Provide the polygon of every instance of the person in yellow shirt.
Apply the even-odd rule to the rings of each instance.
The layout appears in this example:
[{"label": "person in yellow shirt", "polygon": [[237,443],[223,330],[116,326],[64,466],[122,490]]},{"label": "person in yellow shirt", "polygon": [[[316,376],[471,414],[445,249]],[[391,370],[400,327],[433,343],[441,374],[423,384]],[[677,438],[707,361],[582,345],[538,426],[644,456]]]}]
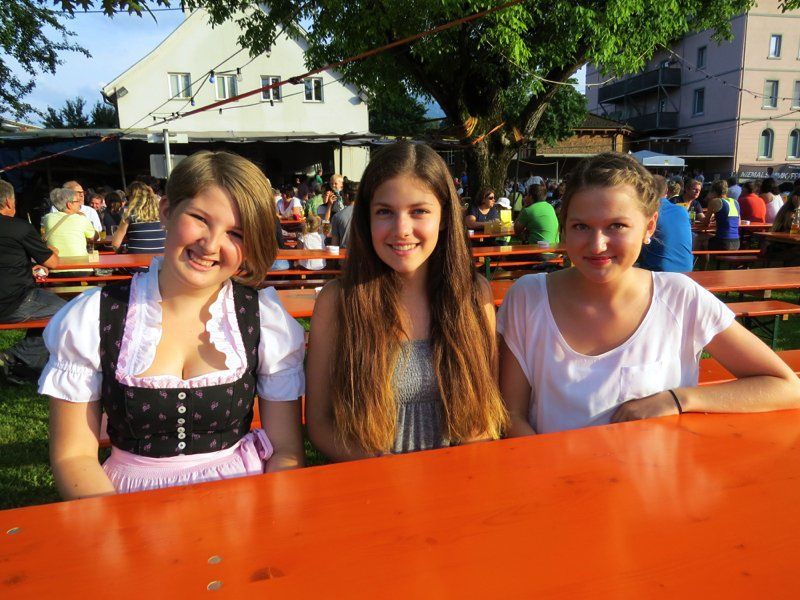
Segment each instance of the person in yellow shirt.
[{"label": "person in yellow shirt", "polygon": [[[82,197],[72,190],[64,188],[59,188],[51,192],[50,200],[57,211],[45,215],[42,220],[43,237],[48,246],[58,251],[59,257],[87,257],[87,241],[97,240],[97,232],[89,220],[80,210],[83,203]],[[63,276],[74,275],[81,271],[72,271],[60,270],[57,274],[53,272],[52,276]]]}]

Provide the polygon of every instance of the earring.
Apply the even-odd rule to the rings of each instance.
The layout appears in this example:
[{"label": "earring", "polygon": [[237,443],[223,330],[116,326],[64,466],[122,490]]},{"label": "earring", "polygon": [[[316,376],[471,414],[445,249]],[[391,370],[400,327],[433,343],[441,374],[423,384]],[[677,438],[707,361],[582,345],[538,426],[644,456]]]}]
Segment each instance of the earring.
[{"label": "earring", "polygon": [[646,245],[648,245],[651,243],[651,239],[650,236],[646,236],[643,243]]}]

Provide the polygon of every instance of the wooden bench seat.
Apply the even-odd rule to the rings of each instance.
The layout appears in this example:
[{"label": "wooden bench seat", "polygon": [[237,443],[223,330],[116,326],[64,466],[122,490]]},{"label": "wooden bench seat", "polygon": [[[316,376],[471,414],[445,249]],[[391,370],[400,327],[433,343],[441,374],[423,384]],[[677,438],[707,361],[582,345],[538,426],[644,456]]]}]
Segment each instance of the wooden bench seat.
[{"label": "wooden bench seat", "polygon": [[64,298],[70,298],[92,289],[94,289],[98,286],[75,285],[70,286],[52,286],[47,288],[47,291],[51,292]]},{"label": "wooden bench seat", "polygon": [[325,275],[336,276],[340,275],[342,271],[339,269],[323,269],[319,270],[299,269],[286,269],[288,270],[270,271],[266,274],[268,279],[275,277],[283,277],[288,275],[295,276],[312,276]]},{"label": "wooden bench seat", "polygon": [[45,328],[49,321],[49,317],[44,319],[40,319],[13,323],[8,323],[0,324],[0,330],[34,329]]},{"label": "wooden bench seat", "polygon": [[737,317],[753,317],[780,316],[786,316],[800,313],[800,305],[783,301],[771,300],[764,300],[762,301],[738,302],[727,303],[727,306],[735,313]]},{"label": "wooden bench seat", "polygon": [[330,282],[332,279],[289,279],[287,280],[268,280],[265,282],[269,287],[273,287],[276,289],[303,289],[311,287],[321,287]]},{"label": "wooden bench seat", "polygon": [[759,249],[741,249],[737,250],[693,250],[692,254],[696,256],[721,256],[725,255],[734,256],[757,255],[762,251]]},{"label": "wooden bench seat", "polygon": [[[779,321],[788,319],[788,315],[800,314],[800,305],[782,301],[772,300],[734,302],[726,304],[737,317],[742,319],[745,326],[757,333],[761,333],[771,342],[771,347],[775,348],[779,326]],[[772,323],[771,327],[763,319],[772,317]]]}]

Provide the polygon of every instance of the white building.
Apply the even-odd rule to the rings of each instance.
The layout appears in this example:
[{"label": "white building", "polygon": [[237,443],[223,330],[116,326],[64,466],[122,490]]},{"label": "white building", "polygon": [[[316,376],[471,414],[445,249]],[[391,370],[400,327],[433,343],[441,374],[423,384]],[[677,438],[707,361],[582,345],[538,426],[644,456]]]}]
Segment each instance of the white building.
[{"label": "white building", "polygon": [[[281,178],[291,173],[312,171],[317,165],[328,171],[340,171],[351,179],[359,180],[369,158],[368,148],[354,145],[368,134],[368,108],[359,89],[340,80],[343,75],[329,70],[294,85],[289,84],[235,101],[224,106],[161,124],[163,118],[186,112],[307,72],[303,54],[307,46],[305,40],[280,36],[268,53],[253,58],[238,43],[240,28],[231,20],[212,28],[205,11],[199,10],[187,15],[183,23],[162,42],[134,65],[103,87],[103,95],[117,106],[121,128],[136,130],[140,140],[143,129],[159,132],[166,128],[187,144],[172,145],[171,154],[184,155],[193,152],[192,142],[208,145],[217,142],[261,142],[254,158],[252,148],[243,153],[261,163],[270,177]],[[151,154],[163,156],[163,146],[150,144]]]}]

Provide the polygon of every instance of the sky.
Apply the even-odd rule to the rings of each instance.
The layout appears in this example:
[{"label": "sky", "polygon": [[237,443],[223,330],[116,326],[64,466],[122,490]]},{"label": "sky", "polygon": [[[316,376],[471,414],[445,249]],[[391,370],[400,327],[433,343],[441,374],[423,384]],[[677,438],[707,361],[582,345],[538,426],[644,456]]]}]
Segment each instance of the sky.
[{"label": "sky", "polygon": [[39,74],[35,77],[36,86],[32,93],[25,97],[25,101],[44,112],[48,106],[58,109],[64,106],[66,100],[79,96],[85,98],[88,113],[97,100],[103,102],[100,89],[143,57],[172,32],[183,21],[183,12],[171,11],[154,12],[157,21],[147,14],[140,17],[117,14],[112,19],[103,14],[77,12],[73,19],[64,21],[67,28],[78,35],[71,40],[87,49],[93,57],[88,58],[79,53],[60,53],[63,63],[57,67],[56,74]]},{"label": "sky", "polygon": [[[55,75],[41,74],[36,76],[36,88],[24,99],[36,108],[45,112],[48,106],[60,110],[67,100],[80,96],[86,100],[86,114],[97,101],[102,101],[100,89],[143,57],[171,33],[183,21],[183,13],[179,10],[153,12],[156,17],[146,14],[141,17],[117,14],[112,19],[102,14],[77,12],[73,18],[64,21],[67,28],[77,34],[72,40],[87,49],[93,57],[88,58],[78,53],[62,53],[63,64],[58,67]],[[579,72],[579,91],[584,92],[585,68]],[[436,105],[429,107],[429,114],[438,116],[441,112]],[[33,116],[29,121],[38,122]]]}]

